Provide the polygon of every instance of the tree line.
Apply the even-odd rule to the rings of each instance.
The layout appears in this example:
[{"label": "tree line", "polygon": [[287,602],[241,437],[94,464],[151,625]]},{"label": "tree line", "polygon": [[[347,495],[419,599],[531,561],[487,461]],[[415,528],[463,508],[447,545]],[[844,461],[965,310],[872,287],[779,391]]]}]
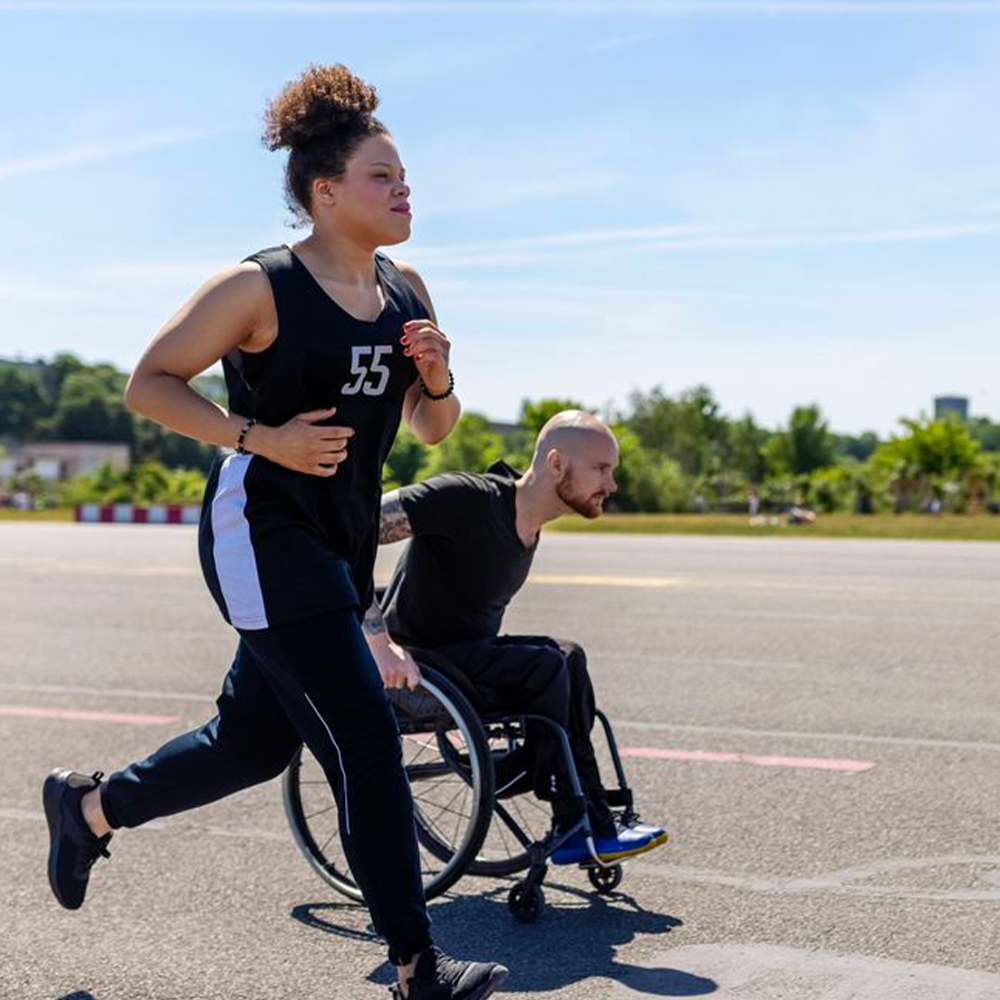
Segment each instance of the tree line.
[{"label": "tree line", "polygon": [[[898,433],[883,441],[873,432],[851,435],[833,433],[817,405],[796,406],[784,427],[762,428],[749,413],[734,418],[724,414],[708,386],[697,386],[672,396],[659,387],[632,393],[623,409],[601,414],[615,431],[622,455],[613,507],[626,511],[746,510],[751,494],[765,511],[800,503],[821,511],[902,511],[932,508],[960,511],[996,508],[1000,489],[1000,425],[982,417],[963,422],[957,420],[903,419]],[[0,441],[66,440],[127,442],[134,462],[129,470],[104,469],[62,485],[14,484],[48,492],[48,502],[197,500],[215,449],[170,432],[128,411],[122,398],[127,375],[109,364],[88,365],[69,353],[47,361],[0,364]],[[499,429],[478,412],[466,412],[452,434],[442,444],[428,448],[402,427],[384,468],[386,488],[410,483],[447,470],[482,470],[501,458],[519,470],[528,466],[536,432],[558,409],[589,408],[577,399],[524,400],[515,428]],[[226,388],[219,376],[202,376],[194,382],[196,390],[224,405]]]}]

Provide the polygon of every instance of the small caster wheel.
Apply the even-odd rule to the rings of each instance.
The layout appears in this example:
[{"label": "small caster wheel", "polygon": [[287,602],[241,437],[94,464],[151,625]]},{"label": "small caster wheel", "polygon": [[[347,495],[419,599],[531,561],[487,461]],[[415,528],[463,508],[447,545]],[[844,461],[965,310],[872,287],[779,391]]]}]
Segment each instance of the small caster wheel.
[{"label": "small caster wheel", "polygon": [[516,884],[511,890],[508,896],[508,908],[517,921],[523,923],[534,923],[538,921],[545,906],[545,898],[541,886],[530,882],[523,881]]},{"label": "small caster wheel", "polygon": [[591,883],[600,894],[611,894],[621,882],[623,877],[623,869],[619,863],[610,867],[603,867],[595,866],[588,869],[588,876]]}]

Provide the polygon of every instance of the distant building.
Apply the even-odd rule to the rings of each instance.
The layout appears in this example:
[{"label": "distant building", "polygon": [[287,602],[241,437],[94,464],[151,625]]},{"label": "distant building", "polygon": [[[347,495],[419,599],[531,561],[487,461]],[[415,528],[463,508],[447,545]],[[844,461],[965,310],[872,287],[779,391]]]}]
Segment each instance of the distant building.
[{"label": "distant building", "polygon": [[93,471],[106,463],[121,470],[130,466],[130,449],[128,444],[116,442],[72,442],[46,441],[8,445],[4,456],[0,460],[0,478],[8,478],[15,475],[35,474],[46,480],[62,480]]},{"label": "distant building", "polygon": [[969,406],[969,398],[962,396],[949,396],[934,397],[934,414],[936,420],[946,419],[950,416],[956,416],[963,422],[968,420]]}]

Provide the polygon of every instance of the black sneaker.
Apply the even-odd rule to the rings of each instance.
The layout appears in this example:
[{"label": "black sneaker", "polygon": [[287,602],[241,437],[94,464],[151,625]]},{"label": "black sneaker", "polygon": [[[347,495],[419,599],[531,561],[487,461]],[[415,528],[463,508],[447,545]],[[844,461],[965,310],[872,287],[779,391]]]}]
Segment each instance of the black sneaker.
[{"label": "black sneaker", "polygon": [[[484,1000],[502,986],[508,976],[508,970],[500,964],[456,961],[446,956],[437,947],[433,946],[421,954],[408,985],[407,1000]],[[389,990],[394,999],[403,997],[398,985],[394,984]]]},{"label": "black sneaker", "polygon": [[91,867],[99,857],[110,857],[107,846],[112,834],[97,838],[85,822],[81,810],[81,800],[84,794],[100,785],[103,774],[98,772],[91,776],[57,768],[44,781],[42,793],[43,804],[50,835],[50,848],[48,860],[48,876],[50,886],[59,903],[67,909],[77,910],[84,901]]}]

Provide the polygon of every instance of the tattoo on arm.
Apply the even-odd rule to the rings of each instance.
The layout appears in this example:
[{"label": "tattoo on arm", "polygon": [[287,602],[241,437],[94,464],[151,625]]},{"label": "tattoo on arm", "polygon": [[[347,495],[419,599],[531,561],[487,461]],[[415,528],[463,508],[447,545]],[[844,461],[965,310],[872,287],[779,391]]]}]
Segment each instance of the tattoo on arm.
[{"label": "tattoo on arm", "polygon": [[381,506],[379,544],[389,544],[410,537],[413,533],[411,523],[395,490],[384,498]]},{"label": "tattoo on arm", "polygon": [[373,600],[372,603],[366,612],[362,624],[362,628],[365,633],[370,636],[376,636],[386,633],[386,626],[377,600]]}]

